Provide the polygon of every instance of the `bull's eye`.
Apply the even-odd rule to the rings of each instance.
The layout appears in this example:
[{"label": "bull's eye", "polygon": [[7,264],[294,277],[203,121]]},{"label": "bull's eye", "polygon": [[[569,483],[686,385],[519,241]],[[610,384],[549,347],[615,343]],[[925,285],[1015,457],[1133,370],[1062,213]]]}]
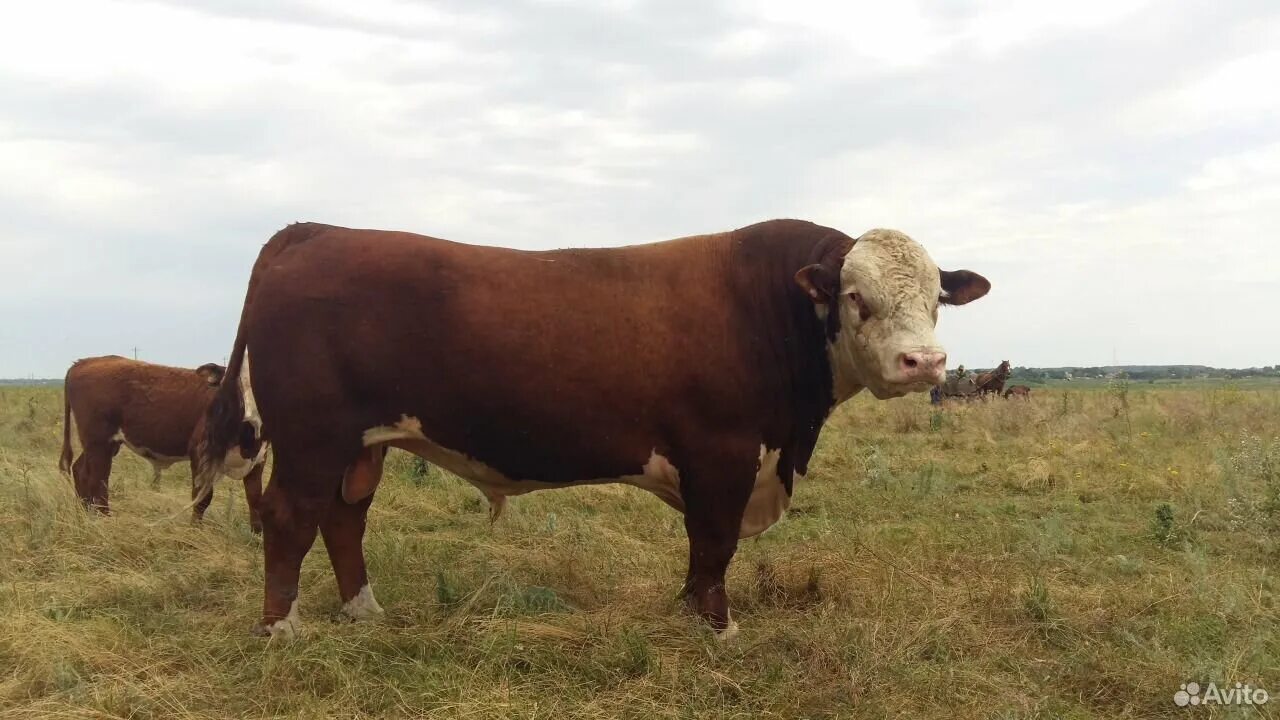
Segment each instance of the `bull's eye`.
[{"label": "bull's eye", "polygon": [[856,292],[850,292],[849,297],[858,310],[860,318],[864,322],[870,318],[872,313],[868,305],[860,294]]}]

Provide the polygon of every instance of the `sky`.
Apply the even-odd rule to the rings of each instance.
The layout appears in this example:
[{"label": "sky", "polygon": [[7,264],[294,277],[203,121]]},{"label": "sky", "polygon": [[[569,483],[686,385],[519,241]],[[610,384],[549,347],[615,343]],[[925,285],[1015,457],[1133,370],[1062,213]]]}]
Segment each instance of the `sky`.
[{"label": "sky", "polygon": [[60,377],[76,358],[113,353],[191,367],[229,354],[250,267],[270,234],[294,220],[412,231],[465,242],[527,248],[620,245],[730,229],[773,217],[806,218],[856,236],[876,226],[899,229],[920,241],[941,268],[980,271],[994,284],[987,299],[943,312],[938,333],[954,364],[1036,366],[1191,363],[1238,367],[1280,364],[1280,91],[1280,3],[1122,0],[947,2],[583,0],[401,2],[396,0],[175,0],[168,2],[46,0],[7,7],[0,38],[0,377]]}]

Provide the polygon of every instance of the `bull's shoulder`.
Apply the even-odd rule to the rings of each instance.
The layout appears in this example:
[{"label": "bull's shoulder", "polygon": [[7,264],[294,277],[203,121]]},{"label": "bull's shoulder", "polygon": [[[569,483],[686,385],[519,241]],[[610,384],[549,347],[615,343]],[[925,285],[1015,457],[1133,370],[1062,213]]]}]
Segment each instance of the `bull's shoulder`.
[{"label": "bull's shoulder", "polygon": [[791,219],[775,219],[752,224],[732,231],[735,251],[739,256],[765,258],[768,264],[784,263],[788,265],[798,263],[792,270],[797,270],[804,265],[815,263],[838,265],[857,241],[840,231],[808,221]]},{"label": "bull's shoulder", "polygon": [[816,232],[828,231],[832,230],[809,221],[789,218],[778,218],[759,222],[739,228],[733,232],[742,235],[769,234],[798,235],[802,236]]}]

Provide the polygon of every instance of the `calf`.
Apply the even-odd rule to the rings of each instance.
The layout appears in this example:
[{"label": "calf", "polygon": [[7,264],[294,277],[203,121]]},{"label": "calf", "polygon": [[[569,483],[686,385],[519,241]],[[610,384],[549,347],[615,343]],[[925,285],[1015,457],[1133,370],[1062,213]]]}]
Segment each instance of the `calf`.
[{"label": "calf", "polygon": [[[191,459],[194,479],[196,439],[202,434],[205,410],[226,370],[221,366],[209,363],[194,370],[150,364],[116,356],[80,359],[67,371],[64,389],[64,434],[59,468],[72,477],[77,495],[85,504],[105,514],[109,512],[108,483],[113,459],[123,445],[150,462],[154,471],[152,484],[158,484],[162,470],[184,459]],[[258,532],[261,527],[258,511],[264,456],[260,454],[249,463],[242,463],[230,474],[243,480],[253,529]],[[205,492],[193,508],[196,520],[203,516],[212,496]],[[73,423],[82,450],[73,461],[72,430]]]},{"label": "calf", "polygon": [[1003,394],[1006,399],[1012,396],[1020,397],[1025,400],[1029,400],[1031,389],[1029,386],[1023,385],[1013,385]]},{"label": "calf", "polygon": [[347,615],[359,619],[382,613],[368,584],[362,541],[385,450],[390,446],[413,452],[471,482],[487,497],[496,516],[508,496],[546,488],[617,482],[644,488],[683,514],[690,550],[684,590],[688,603],[720,634],[734,633],[724,577],[739,540],[765,531],[787,510],[795,482],[804,475],[824,421],[834,406],[864,389],[881,399],[927,390],[943,381],[946,356],[933,334],[940,304],[963,305],[988,293],[989,282],[970,271],[940,272],[920,245],[895,230],[871,230],[856,240],[835,229],[780,219],[722,233],[629,247],[535,252],[466,245],[407,233],[360,230],[309,223],[287,226],[265,244],[251,274],[227,377],[209,408],[197,483],[207,490],[225,465],[243,463],[265,439],[274,446],[274,473],[263,500],[265,599],[258,634],[292,634],[298,626],[298,571],[318,532],[323,536]]}]

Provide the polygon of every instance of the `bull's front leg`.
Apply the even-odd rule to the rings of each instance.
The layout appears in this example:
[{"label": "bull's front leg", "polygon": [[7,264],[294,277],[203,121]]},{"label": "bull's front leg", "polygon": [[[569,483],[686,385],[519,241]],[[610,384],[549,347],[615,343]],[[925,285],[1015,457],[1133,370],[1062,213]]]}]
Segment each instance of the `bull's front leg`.
[{"label": "bull's front leg", "polygon": [[685,524],[690,546],[689,566],[684,591],[686,601],[690,608],[711,625],[720,640],[729,640],[737,634],[737,626],[731,615],[725,581],[726,571],[736,550],[744,513],[754,484],[754,476],[758,462],[750,449],[735,453],[727,453],[706,457],[690,462],[688,468],[681,468],[681,489],[685,504]]}]

